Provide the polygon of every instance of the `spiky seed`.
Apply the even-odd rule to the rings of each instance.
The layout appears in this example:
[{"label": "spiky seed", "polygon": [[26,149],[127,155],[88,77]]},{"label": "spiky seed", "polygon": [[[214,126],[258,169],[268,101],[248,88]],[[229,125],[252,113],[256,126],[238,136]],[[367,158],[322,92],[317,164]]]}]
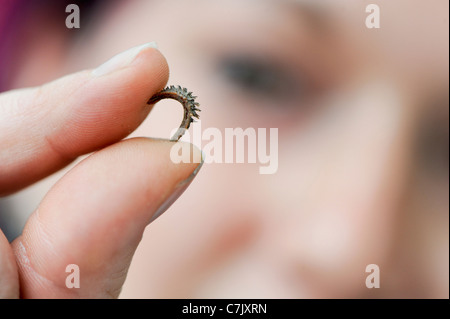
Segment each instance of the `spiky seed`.
[{"label": "spiky seed", "polygon": [[182,132],[181,133],[177,133],[173,136],[172,136],[171,140],[178,141],[189,127],[192,122],[196,122],[193,117],[199,119],[199,115],[196,113],[201,111],[198,107],[200,104],[194,100],[198,97],[196,96],[192,96],[193,92],[189,92],[187,89],[180,86],[175,87],[174,85],[171,85],[162,90],[151,97],[147,103],[148,104],[154,104],[163,99],[169,98],[174,99],[178,101],[183,105],[184,111],[184,115],[183,120],[179,126],[185,130],[177,130]]}]

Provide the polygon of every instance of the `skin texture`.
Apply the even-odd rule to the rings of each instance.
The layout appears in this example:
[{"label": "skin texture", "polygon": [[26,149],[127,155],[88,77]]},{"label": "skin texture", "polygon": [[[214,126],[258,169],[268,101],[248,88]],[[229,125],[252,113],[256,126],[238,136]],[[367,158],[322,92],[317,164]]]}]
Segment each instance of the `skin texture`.
[{"label": "skin texture", "polygon": [[[173,142],[143,138],[131,139],[118,143],[144,120],[150,109],[146,104],[148,96],[159,91],[167,81],[168,69],[165,59],[157,50],[149,48],[142,51],[130,65],[107,75],[95,78],[89,70],[74,74],[37,88],[9,92],[0,96],[2,127],[2,145],[6,145],[0,166],[2,194],[16,191],[66,165],[79,155],[101,149],[78,164],[51,189],[29,219],[22,234],[9,245],[2,233],[0,239],[1,297],[11,298],[20,296],[24,298],[102,298],[117,297],[124,281],[129,264],[146,225],[152,220],[153,216],[183,181],[189,178],[199,164],[173,164],[170,160],[170,152]],[[66,265],[76,263],[83,272],[83,289],[69,290],[65,285]],[[194,148],[194,158],[201,156],[200,152]],[[32,113],[22,121],[24,112]]]},{"label": "skin texture", "polygon": [[[168,77],[168,66],[160,53],[151,48],[135,60],[134,65],[103,77],[94,77],[89,70],[76,73],[36,88],[15,90],[2,94],[1,122],[2,132],[0,143],[9,150],[1,153],[1,161],[4,168],[0,170],[0,194],[4,195],[30,184],[65,166],[78,156],[101,148],[125,137],[143,121],[151,109],[146,103],[150,94],[161,90]],[[36,159],[42,161],[41,165],[30,165]],[[131,94],[137,95],[130,101]],[[136,73],[138,67],[144,68]],[[155,76],[148,80],[149,74]],[[149,59],[153,63],[146,63]]]}]

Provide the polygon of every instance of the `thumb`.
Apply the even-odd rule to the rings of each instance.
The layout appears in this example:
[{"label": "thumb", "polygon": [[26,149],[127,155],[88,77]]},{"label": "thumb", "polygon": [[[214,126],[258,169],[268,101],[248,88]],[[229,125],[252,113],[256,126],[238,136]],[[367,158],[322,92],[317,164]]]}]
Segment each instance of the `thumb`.
[{"label": "thumb", "polygon": [[[133,254],[139,243],[145,227],[165,210],[180,196],[195,176],[200,166],[201,152],[197,149],[193,148],[193,156],[195,163],[173,163],[170,159],[170,152],[174,142],[141,138],[136,138],[122,141],[95,153],[78,164],[53,187],[27,222],[23,232],[12,244],[20,273],[21,296],[25,298],[100,298],[117,297],[125,279]],[[77,267],[79,284],[79,288],[67,287],[67,279],[70,274],[66,272],[69,265]]]}]

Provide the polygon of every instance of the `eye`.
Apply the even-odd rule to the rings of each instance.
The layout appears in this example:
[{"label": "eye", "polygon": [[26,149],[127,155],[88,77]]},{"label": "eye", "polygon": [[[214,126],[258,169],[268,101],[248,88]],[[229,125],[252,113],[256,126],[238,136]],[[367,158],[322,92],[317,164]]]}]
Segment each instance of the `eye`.
[{"label": "eye", "polygon": [[[417,154],[416,159],[420,161],[419,163],[422,167],[427,168],[429,172],[434,172],[435,176],[448,176],[449,162],[449,150],[448,113],[447,115],[431,110],[429,114],[425,114],[422,116],[421,121],[416,139],[416,148]],[[438,101],[441,105],[435,109],[444,110],[446,105],[448,109],[448,97],[444,97],[442,101]]]},{"label": "eye", "polygon": [[245,94],[251,95],[255,98],[268,99],[274,102],[281,102],[298,98],[302,95],[305,88],[302,82],[288,70],[284,67],[276,63],[269,60],[245,56],[230,56],[222,59],[219,63],[219,72],[228,84]]}]

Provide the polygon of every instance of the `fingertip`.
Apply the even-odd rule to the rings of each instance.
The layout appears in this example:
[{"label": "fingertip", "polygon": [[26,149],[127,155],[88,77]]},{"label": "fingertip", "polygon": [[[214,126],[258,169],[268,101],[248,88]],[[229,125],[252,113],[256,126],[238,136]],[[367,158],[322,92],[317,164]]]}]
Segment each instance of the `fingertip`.
[{"label": "fingertip", "polygon": [[[138,127],[145,119],[152,107],[146,103],[150,97],[165,87],[169,77],[169,68],[166,60],[160,51],[152,47],[143,47],[130,64],[111,73],[100,77],[91,75],[89,81],[76,101],[73,101],[70,111],[64,114],[66,126],[59,128],[67,134],[58,134],[54,132],[51,137],[52,144],[62,152],[68,152],[72,157],[95,150],[118,141],[128,135]],[[67,143],[67,138],[74,140],[78,144]]]},{"label": "fingertip", "polygon": [[[169,67],[166,59],[162,53],[156,47],[143,45],[145,46],[137,47],[139,49],[137,53],[133,53],[133,49],[127,50],[132,52],[133,58],[129,63],[119,68],[114,71],[100,77],[101,80],[105,79],[121,82],[123,90],[127,89],[133,92],[138,92],[144,89],[146,91],[146,95],[151,95],[163,89],[169,78]],[[96,74],[98,68],[91,73],[95,79],[99,78]],[[115,60],[115,57],[109,60]],[[109,64],[108,60],[105,64]],[[130,77],[132,74],[132,80]]]},{"label": "fingertip", "polygon": [[[0,165],[0,193],[4,194],[16,191],[60,169],[79,156],[103,148],[124,138],[134,131],[145,119],[153,106],[147,105],[147,100],[166,85],[169,75],[169,68],[166,60],[160,51],[150,46],[143,46],[130,63],[99,76],[88,70],[66,76],[37,88],[18,90],[0,96],[0,128],[5,127],[4,133],[0,138],[0,143],[8,148],[8,154],[14,154],[14,158],[2,158]],[[2,170],[2,165],[8,169]]]},{"label": "fingertip", "polygon": [[[22,236],[16,242],[16,248],[21,243],[28,253],[28,263],[33,267],[21,268],[21,277],[26,279],[29,285],[26,292],[28,296],[51,296],[58,294],[70,296],[75,292],[79,296],[105,296],[105,292],[119,291],[134,252],[140,241],[146,226],[170,206],[183,192],[198,172],[199,163],[174,163],[170,158],[170,152],[173,146],[181,144],[170,141],[146,138],[133,138],[112,145],[93,154],[81,162],[70,171],[53,187],[40,204],[38,210],[32,215],[24,229]],[[68,264],[77,264],[83,273],[80,289],[76,292],[69,290],[64,285],[65,275],[64,270]],[[196,160],[201,159],[201,151],[195,147],[190,148]]]},{"label": "fingertip", "polygon": [[154,48],[148,47],[141,51],[134,62],[135,66],[139,68],[141,64],[146,64],[150,62],[153,64],[152,74],[156,82],[160,82],[155,85],[155,93],[161,89],[167,84],[169,77],[170,72],[168,63],[165,57],[158,48]]}]

